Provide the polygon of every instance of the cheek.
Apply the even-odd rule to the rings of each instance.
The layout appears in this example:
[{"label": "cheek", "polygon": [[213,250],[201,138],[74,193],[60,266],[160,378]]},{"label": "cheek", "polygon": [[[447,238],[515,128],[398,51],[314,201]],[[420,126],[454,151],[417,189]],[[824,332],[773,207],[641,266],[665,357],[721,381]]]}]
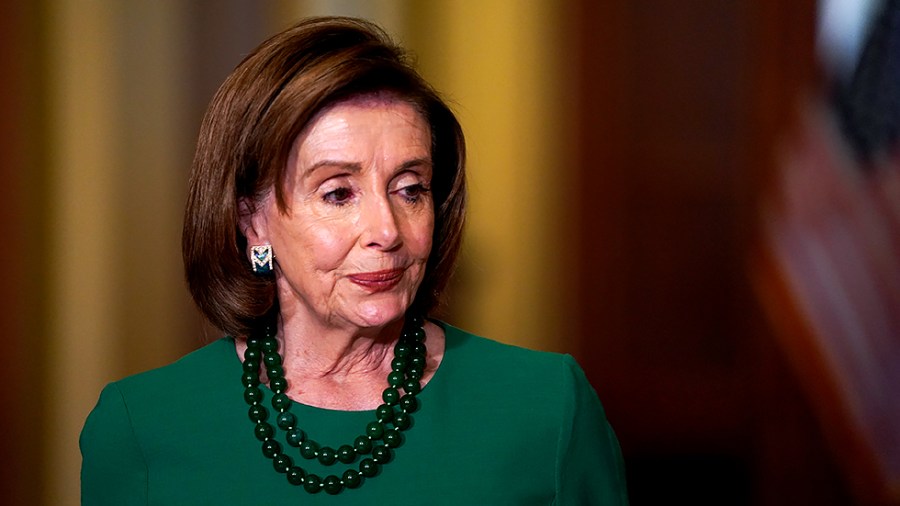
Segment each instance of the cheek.
[{"label": "cheek", "polygon": [[318,226],[309,232],[307,251],[301,253],[309,256],[310,260],[318,270],[330,270],[340,266],[355,242],[350,234],[344,229],[338,227]]},{"label": "cheek", "polygon": [[301,265],[307,265],[306,269],[321,271],[332,270],[340,265],[351,247],[353,242],[346,228],[337,223],[327,220],[317,220],[295,228],[294,232],[286,236],[287,240],[285,246],[290,249],[290,255]]},{"label": "cheek", "polygon": [[428,214],[413,222],[412,241],[415,252],[417,256],[428,257],[430,253],[432,245],[434,223],[433,212]]}]

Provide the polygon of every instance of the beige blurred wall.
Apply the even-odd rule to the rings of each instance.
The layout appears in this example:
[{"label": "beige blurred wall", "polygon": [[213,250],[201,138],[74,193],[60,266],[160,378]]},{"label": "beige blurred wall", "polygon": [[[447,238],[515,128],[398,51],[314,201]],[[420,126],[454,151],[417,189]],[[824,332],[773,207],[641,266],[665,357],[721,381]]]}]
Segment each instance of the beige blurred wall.
[{"label": "beige blurred wall", "polygon": [[183,118],[184,37],[188,30],[182,15],[183,1],[121,2],[113,0],[56,0],[45,3],[43,24],[46,50],[46,136],[48,140],[45,198],[48,271],[45,302],[47,366],[46,409],[48,419],[57,421],[45,438],[45,504],[78,504],[80,457],[76,443],[81,426],[102,385],[122,375],[164,363],[189,348],[187,299],[181,281],[180,250],[180,219],[186,172],[184,160],[190,130]]},{"label": "beige blurred wall", "polygon": [[[180,229],[185,182],[198,120],[190,111],[201,110],[208,96],[198,97],[196,62],[214,59],[236,62],[240,54],[203,54],[193,45],[199,33],[226,29],[207,26],[244,16],[265,20],[235,35],[255,42],[303,16],[313,14],[359,15],[378,21],[417,54],[422,71],[451,100],[468,136],[471,203],[469,224],[459,273],[446,314],[452,323],[497,339],[543,349],[566,350],[568,308],[566,199],[571,178],[564,147],[568,132],[561,102],[563,72],[555,61],[562,29],[553,1],[323,1],[289,2],[154,0],[122,2],[115,0],[43,0],[39,24],[47,105],[41,120],[47,140],[41,179],[47,183],[34,204],[44,208],[47,272],[39,318],[45,321],[46,376],[43,397],[46,419],[54,421],[43,443],[43,504],[78,505],[78,433],[103,384],[121,376],[163,364],[201,344],[200,326],[181,282]],[[234,52],[234,45],[220,44],[211,51]]]}]

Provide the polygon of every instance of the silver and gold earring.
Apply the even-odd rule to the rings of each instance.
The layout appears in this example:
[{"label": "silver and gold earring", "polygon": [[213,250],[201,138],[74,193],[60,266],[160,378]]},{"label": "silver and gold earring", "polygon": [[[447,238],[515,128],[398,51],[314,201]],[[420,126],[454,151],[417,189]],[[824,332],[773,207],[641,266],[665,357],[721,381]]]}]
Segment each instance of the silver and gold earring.
[{"label": "silver and gold earring", "polygon": [[268,275],[272,273],[274,268],[274,256],[271,244],[265,244],[263,245],[255,245],[250,247],[250,256],[252,269],[255,274],[260,275]]}]

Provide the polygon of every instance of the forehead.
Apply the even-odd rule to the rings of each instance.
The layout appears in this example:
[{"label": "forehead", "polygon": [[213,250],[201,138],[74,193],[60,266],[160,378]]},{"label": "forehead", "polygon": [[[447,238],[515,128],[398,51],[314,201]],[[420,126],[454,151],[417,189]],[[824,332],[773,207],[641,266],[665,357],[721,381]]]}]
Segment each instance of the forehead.
[{"label": "forehead", "polygon": [[431,138],[430,126],[416,106],[391,94],[373,94],[355,97],[334,103],[319,111],[295,139],[293,149],[303,156],[313,155],[320,152],[355,152],[375,148],[391,148],[395,151],[420,151],[424,149],[430,151]]}]

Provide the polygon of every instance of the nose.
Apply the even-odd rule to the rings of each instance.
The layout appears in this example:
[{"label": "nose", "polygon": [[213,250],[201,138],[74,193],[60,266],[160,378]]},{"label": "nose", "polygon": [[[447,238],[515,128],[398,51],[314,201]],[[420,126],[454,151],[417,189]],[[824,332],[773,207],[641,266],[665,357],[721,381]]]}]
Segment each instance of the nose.
[{"label": "nose", "polygon": [[368,199],[367,205],[362,206],[360,221],[362,225],[360,240],[362,246],[387,251],[393,250],[400,246],[401,240],[397,217],[388,196],[385,195]]}]

